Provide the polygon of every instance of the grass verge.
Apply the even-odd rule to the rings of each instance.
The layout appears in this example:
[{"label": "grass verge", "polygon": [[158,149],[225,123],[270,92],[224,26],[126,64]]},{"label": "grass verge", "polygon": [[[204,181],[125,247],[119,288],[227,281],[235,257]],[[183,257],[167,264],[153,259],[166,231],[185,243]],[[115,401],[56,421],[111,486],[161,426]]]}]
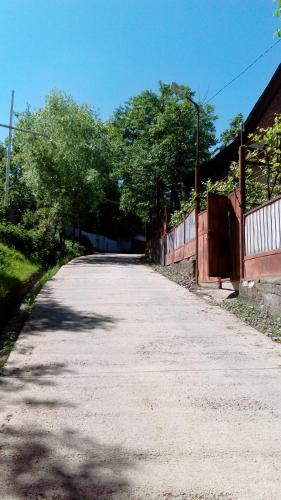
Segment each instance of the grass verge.
[{"label": "grass verge", "polygon": [[30,307],[31,307],[37,295],[45,284],[48,281],[57,273],[61,266],[61,264],[58,264],[48,269],[40,278],[31,290],[26,296],[23,302],[23,304],[25,304]]},{"label": "grass verge", "polygon": [[10,320],[0,336],[0,370],[2,369],[24,325],[30,313],[35,299],[37,295],[45,284],[48,281],[56,274],[61,266],[61,264],[57,264],[45,272],[31,289],[26,295],[22,303],[11,320]]},{"label": "grass verge", "polygon": [[259,331],[271,337],[276,341],[281,342],[281,316],[277,317],[271,317],[266,313],[255,307],[245,303],[241,301],[238,296],[238,298],[227,299],[222,302],[222,307],[233,313],[247,323],[255,328]]},{"label": "grass verge", "polygon": [[55,265],[44,272],[39,264],[29,259],[19,251],[0,242],[0,371],[4,365],[24,324],[30,313],[34,301],[44,284],[48,281],[55,275],[62,265],[66,264],[74,258],[85,254],[85,248],[73,242],[66,242],[66,252]]},{"label": "grass verge", "polygon": [[0,302],[4,301],[8,296],[23,286],[35,273],[39,271],[39,265],[31,261],[20,252],[0,242]]}]

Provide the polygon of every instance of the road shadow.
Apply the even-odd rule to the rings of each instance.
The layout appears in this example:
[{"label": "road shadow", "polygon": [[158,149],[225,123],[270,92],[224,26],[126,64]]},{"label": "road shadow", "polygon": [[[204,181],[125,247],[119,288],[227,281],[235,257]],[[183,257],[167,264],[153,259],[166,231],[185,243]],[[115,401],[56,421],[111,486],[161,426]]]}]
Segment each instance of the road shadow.
[{"label": "road shadow", "polygon": [[60,376],[73,373],[63,362],[51,365],[43,364],[21,369],[9,365],[0,379],[0,397],[1,401],[0,424],[0,497],[29,500],[49,499],[58,500],[87,500],[119,498],[129,498],[128,489],[130,485],[125,473],[134,468],[137,455],[118,446],[103,445],[93,437],[95,430],[92,423],[87,422],[87,416],[83,420],[83,429],[80,430],[78,422],[69,420],[70,426],[64,425],[64,414],[70,408],[78,408],[81,403],[69,402],[58,396],[54,400],[48,390],[48,386],[56,386]]},{"label": "road shadow", "polygon": [[56,379],[62,375],[73,375],[73,370],[69,369],[65,363],[40,364],[40,363],[33,365],[21,367],[16,366],[11,360],[2,370],[0,373],[0,398],[3,404],[3,391],[15,394],[25,389],[27,386],[34,385],[42,386],[42,390],[46,386],[52,386],[56,384]]},{"label": "road shadow", "polygon": [[60,432],[42,430],[38,427],[25,426],[17,428],[8,425],[0,434],[0,461],[2,498],[31,499],[50,499],[81,500],[109,499],[117,497],[122,498],[129,486],[129,482],[126,478],[126,472],[134,467],[134,458],[121,448],[117,446],[102,445],[97,441],[77,431],[67,428]]},{"label": "road shadow", "polygon": [[34,305],[29,320],[24,329],[24,333],[28,334],[35,334],[39,331],[50,330],[66,330],[72,332],[80,332],[94,330],[101,327],[105,330],[109,330],[117,320],[113,316],[94,313],[84,311],[80,311],[76,308],[66,305],[52,298],[52,292],[46,288],[41,291],[39,300]]},{"label": "road shadow", "polygon": [[95,254],[79,257],[67,264],[67,266],[74,266],[83,264],[92,265],[121,265],[119,266],[128,265],[136,265],[144,263],[144,255],[116,254]]}]

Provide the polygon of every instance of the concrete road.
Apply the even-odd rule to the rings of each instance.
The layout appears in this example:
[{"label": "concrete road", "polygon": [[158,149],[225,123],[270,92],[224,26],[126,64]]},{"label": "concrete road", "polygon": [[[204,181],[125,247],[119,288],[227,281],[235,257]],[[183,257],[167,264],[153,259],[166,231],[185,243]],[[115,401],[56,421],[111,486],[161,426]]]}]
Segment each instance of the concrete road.
[{"label": "concrete road", "polygon": [[128,256],[107,255],[79,258],[64,266],[44,288],[37,299],[32,314],[9,359],[4,377],[0,378],[0,499],[71,499],[75,500],[114,499],[226,499],[281,500],[281,351],[278,345],[218,307],[212,306]]}]

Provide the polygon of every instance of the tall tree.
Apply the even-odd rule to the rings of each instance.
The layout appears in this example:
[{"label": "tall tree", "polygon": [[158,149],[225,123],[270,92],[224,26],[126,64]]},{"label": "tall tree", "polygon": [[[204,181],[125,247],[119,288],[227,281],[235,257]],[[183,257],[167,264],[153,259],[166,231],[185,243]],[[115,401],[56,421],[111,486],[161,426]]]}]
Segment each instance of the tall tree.
[{"label": "tall tree", "polygon": [[234,140],[236,136],[240,133],[242,124],[243,124],[243,117],[242,113],[238,113],[233,119],[229,121],[229,128],[222,132],[220,136],[220,142],[225,146],[227,145]]},{"label": "tall tree", "polygon": [[[190,173],[194,170],[196,145],[196,117],[192,103],[187,99],[177,96],[169,85],[160,82],[159,92],[145,91],[129,100],[115,112],[112,124],[116,132],[115,140],[116,152],[116,175],[120,181],[121,197],[121,207],[128,212],[135,212],[145,221],[151,221],[163,205],[168,205],[172,211],[180,206],[180,201],[190,189]],[[209,148],[215,144],[215,131],[214,124],[215,116],[211,105],[200,105],[201,118],[200,161],[206,161],[209,156]],[[184,87],[187,93],[191,98],[193,94],[189,87]]]},{"label": "tall tree", "polygon": [[19,118],[17,126],[34,130],[42,134],[41,136],[28,135],[20,132],[15,134],[13,142],[13,162],[21,172],[22,178],[36,199],[37,207],[43,209],[51,214],[58,224],[80,226],[84,219],[92,216],[96,213],[103,198],[109,177],[107,155],[107,139],[105,127],[91,108],[85,105],[78,105],[70,96],[60,93],[52,93],[47,97],[44,107],[32,113],[29,110]]}]

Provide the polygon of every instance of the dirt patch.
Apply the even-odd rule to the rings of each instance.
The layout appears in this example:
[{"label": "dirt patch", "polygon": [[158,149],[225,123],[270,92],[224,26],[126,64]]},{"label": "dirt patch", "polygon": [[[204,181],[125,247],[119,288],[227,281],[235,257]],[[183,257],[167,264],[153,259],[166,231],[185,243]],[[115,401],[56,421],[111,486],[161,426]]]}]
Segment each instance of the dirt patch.
[{"label": "dirt patch", "polygon": [[172,264],[168,266],[163,266],[156,264],[151,264],[154,270],[158,272],[169,279],[186,288],[192,291],[195,287],[194,270],[194,261],[180,261],[182,262]]}]

